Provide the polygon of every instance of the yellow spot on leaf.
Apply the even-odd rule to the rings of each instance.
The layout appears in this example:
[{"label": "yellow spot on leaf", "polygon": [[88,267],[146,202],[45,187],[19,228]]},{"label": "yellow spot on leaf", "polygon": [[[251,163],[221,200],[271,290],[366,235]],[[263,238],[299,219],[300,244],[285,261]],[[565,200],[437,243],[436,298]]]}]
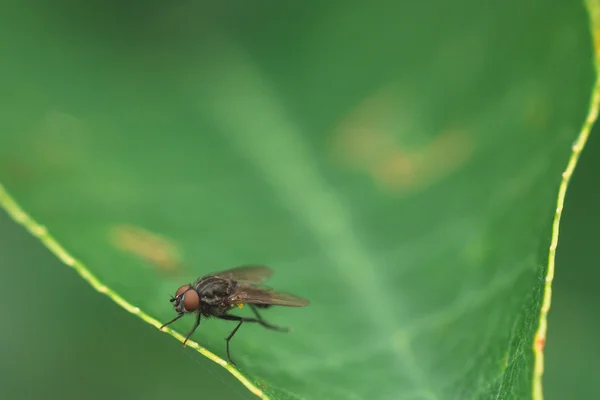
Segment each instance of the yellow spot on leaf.
[{"label": "yellow spot on leaf", "polygon": [[28,140],[30,145],[29,150],[49,168],[68,168],[85,163],[88,158],[90,132],[85,121],[71,114],[57,110],[51,110],[44,115],[38,122]]},{"label": "yellow spot on leaf", "polygon": [[171,271],[176,269],[181,263],[179,252],[174,244],[163,236],[156,234],[135,226],[127,225],[117,225],[110,231],[110,241],[114,246],[123,251],[140,257],[164,271]]},{"label": "yellow spot on leaf", "polygon": [[406,191],[417,190],[432,183],[455,170],[465,162],[471,154],[474,146],[472,138],[465,130],[450,126],[437,133],[419,132],[419,120],[413,117],[407,106],[403,106],[397,95],[388,91],[381,91],[366,99],[340,123],[334,132],[333,150],[337,160],[348,167],[365,172],[385,191]]}]

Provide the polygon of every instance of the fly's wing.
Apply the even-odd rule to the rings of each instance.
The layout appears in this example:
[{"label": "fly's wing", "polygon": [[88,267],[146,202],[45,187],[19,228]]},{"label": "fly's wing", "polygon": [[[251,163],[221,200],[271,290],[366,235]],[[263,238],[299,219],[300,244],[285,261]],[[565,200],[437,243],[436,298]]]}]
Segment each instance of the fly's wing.
[{"label": "fly's wing", "polygon": [[240,266],[208,275],[206,276],[212,276],[224,279],[234,280],[242,284],[247,283],[245,284],[261,285],[271,276],[273,272],[269,267],[262,265],[246,265],[244,266]]},{"label": "fly's wing", "polygon": [[248,285],[239,285],[228,299],[233,304],[238,304],[242,303],[251,304],[274,305],[293,307],[301,307],[309,305],[309,300],[286,293],[278,292],[268,288],[261,288]]}]

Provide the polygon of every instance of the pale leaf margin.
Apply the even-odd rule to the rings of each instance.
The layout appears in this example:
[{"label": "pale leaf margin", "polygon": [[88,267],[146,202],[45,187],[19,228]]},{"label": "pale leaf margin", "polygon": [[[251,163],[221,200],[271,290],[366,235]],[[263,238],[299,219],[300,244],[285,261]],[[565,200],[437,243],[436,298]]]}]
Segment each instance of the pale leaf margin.
[{"label": "pale leaf margin", "polygon": [[533,342],[534,360],[533,383],[533,400],[543,400],[543,388],[542,381],[544,370],[544,350],[548,326],[547,319],[551,304],[552,292],[552,283],[554,278],[556,251],[558,244],[560,224],[567,189],[580,156],[587,142],[591,130],[597,119],[600,105],[600,0],[585,0],[586,5],[590,20],[590,28],[593,40],[594,62],[596,77],[590,101],[588,113],[580,132],[572,147],[572,152],[565,170],[562,174],[562,178],[559,188],[555,213],[552,225],[552,229],[544,291],[538,326]]},{"label": "pale leaf margin", "polygon": [[[83,263],[72,256],[49,234],[45,226],[39,224],[29,216],[9,194],[0,182],[0,207],[4,208],[12,219],[27,230],[66,265],[73,268],[77,273],[97,291],[107,296],[113,301],[126,310],[156,328],[160,328],[162,323],[144,312],[140,308],[133,305],[100,281]],[[264,400],[269,400],[269,397],[238,370],[230,364],[192,340],[188,340],[187,345],[206,357],[224,368],[243,384],[253,394]],[[162,329],[179,341],[183,343],[185,336],[167,327]]]}]

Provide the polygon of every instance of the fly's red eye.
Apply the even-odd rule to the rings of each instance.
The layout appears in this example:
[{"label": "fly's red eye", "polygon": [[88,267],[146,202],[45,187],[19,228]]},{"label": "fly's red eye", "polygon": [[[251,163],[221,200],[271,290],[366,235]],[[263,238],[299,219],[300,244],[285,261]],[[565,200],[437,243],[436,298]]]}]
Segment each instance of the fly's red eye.
[{"label": "fly's red eye", "polygon": [[190,285],[183,285],[185,286],[181,286],[176,292],[176,297],[182,294],[191,288]]},{"label": "fly's red eye", "polygon": [[198,293],[194,290],[188,290],[185,294],[183,299],[184,303],[184,307],[186,311],[191,312],[197,310],[199,307],[200,300],[199,299]]}]

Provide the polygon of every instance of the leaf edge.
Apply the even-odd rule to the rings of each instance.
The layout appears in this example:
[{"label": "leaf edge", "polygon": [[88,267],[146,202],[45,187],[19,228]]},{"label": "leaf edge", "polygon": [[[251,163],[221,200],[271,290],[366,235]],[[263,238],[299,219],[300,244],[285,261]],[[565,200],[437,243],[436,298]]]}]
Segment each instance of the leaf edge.
[{"label": "leaf edge", "polygon": [[600,108],[600,0],[584,0],[586,8],[589,15],[594,55],[594,71],[596,76],[592,91],[587,115],[580,131],[572,147],[572,151],[564,171],[559,185],[556,203],[556,209],[552,223],[552,229],[542,301],[538,323],[538,327],[535,333],[533,343],[534,361],[532,391],[532,400],[543,400],[544,349],[546,340],[548,325],[547,317],[551,307],[552,293],[552,285],[555,273],[556,250],[558,245],[560,225],[567,189],[582,152],[586,145],[592,128],[597,120]]},{"label": "leaf edge", "polygon": [[[14,198],[9,194],[4,185],[0,182],[0,205],[15,222],[22,227],[38,240],[65,265],[74,269],[78,275],[98,292],[105,295],[110,299],[128,312],[137,316],[147,323],[159,329],[162,323],[129,302],[102,282],[80,261],[74,257],[50,234],[45,226],[40,224],[27,214]],[[205,357],[221,366],[230,373],[252,393],[263,400],[271,400],[265,392],[253,383],[234,366],[191,339],[187,341],[187,346],[192,348]],[[186,337],[166,326],[163,330],[182,344]]]}]

